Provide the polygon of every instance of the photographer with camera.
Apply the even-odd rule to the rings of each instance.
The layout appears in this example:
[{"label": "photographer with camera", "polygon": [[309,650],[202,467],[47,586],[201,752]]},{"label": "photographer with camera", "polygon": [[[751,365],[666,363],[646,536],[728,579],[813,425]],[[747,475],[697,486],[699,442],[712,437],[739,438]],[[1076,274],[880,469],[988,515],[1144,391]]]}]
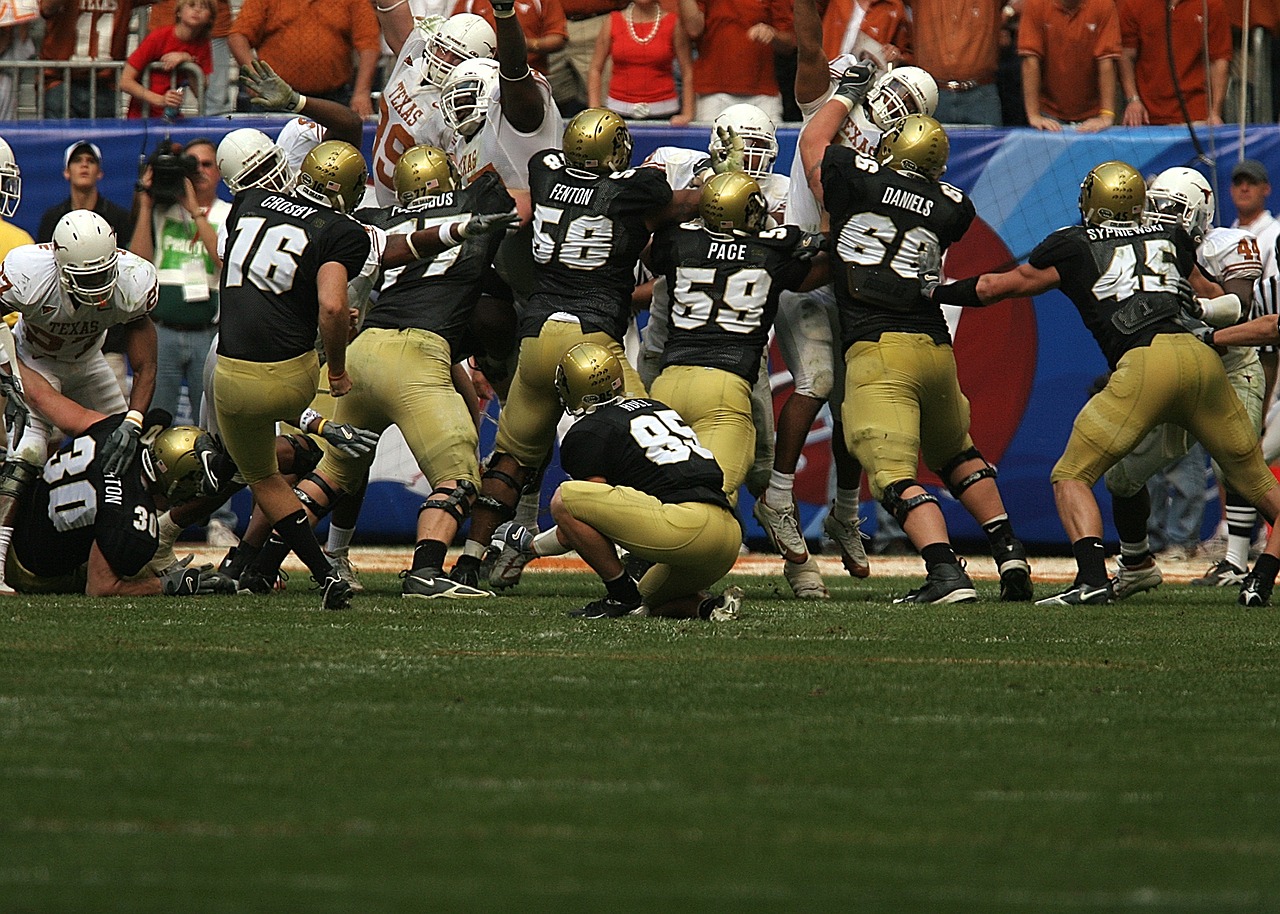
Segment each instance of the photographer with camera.
[{"label": "photographer with camera", "polygon": [[[221,177],[216,161],[216,146],[212,140],[199,138],[184,147],[165,139],[151,156],[136,188],[136,224],[128,250],[154,263],[160,281],[158,302],[152,314],[158,337],[157,383],[152,405],[178,416],[183,382],[187,385],[192,420],[198,417],[203,388],[203,364],[217,330],[219,260],[217,256],[217,230],[230,212],[231,205],[215,196]],[[235,515],[227,511],[211,520],[207,536],[214,545],[234,545]]]}]

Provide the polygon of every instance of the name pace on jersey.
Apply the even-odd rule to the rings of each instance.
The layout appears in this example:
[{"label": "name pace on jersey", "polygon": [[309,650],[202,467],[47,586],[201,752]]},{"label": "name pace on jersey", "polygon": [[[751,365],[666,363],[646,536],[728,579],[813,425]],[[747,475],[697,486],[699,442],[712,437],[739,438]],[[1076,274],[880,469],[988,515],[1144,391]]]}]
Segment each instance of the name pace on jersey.
[{"label": "name pace on jersey", "polygon": [[708,251],[708,260],[714,260],[718,259],[725,260],[741,260],[746,258],[748,245],[744,243],[725,241],[710,241]]}]

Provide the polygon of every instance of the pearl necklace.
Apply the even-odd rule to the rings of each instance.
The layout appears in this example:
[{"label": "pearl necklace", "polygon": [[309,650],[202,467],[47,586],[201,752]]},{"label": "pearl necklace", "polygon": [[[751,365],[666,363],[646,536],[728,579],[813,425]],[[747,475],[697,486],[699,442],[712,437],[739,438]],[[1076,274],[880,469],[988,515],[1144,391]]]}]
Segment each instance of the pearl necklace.
[{"label": "pearl necklace", "polygon": [[656,38],[659,28],[660,23],[664,15],[663,11],[659,9],[658,14],[653,23],[653,28],[650,34],[644,38],[640,38],[636,30],[633,18],[634,4],[628,5],[624,13],[624,18],[629,34],[636,43],[641,45],[645,45],[651,42]]}]

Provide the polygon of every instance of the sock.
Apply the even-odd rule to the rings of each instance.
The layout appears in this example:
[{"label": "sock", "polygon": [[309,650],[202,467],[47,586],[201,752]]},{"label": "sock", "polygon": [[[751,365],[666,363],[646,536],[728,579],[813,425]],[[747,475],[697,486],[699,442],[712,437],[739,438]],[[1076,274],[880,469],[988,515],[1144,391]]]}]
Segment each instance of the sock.
[{"label": "sock", "polygon": [[454,572],[475,570],[478,571],[482,558],[465,553],[457,559],[454,568]]},{"label": "sock", "polygon": [[763,499],[772,507],[783,507],[790,504],[794,501],[794,492],[795,473],[788,474],[773,470]]},{"label": "sock", "polygon": [[517,504],[514,521],[528,530],[535,533],[538,531],[540,492],[533,491],[521,497]]},{"label": "sock", "polygon": [[327,541],[324,551],[330,555],[346,554],[349,550],[354,533],[354,528],[343,528],[331,522],[329,529]]},{"label": "sock", "polygon": [[989,544],[994,554],[999,550],[1003,550],[1010,541],[1014,539],[1013,529],[1007,514],[1001,514],[988,520],[981,525],[988,538]]},{"label": "sock", "polygon": [[252,571],[263,574],[269,578],[277,574],[283,561],[287,556],[290,550],[288,545],[277,534],[273,533],[268,540],[256,553],[252,564],[245,566]]},{"label": "sock", "polygon": [[1253,569],[1254,578],[1265,584],[1274,585],[1277,574],[1280,570],[1280,559],[1264,552],[1257,560]]},{"label": "sock", "polygon": [[306,511],[300,508],[298,510],[277,522],[274,527],[281,539],[298,557],[306,566],[318,583],[323,582],[331,573],[332,563],[325,555],[308,522]]},{"label": "sock", "polygon": [[860,493],[858,489],[851,489],[837,488],[836,495],[831,511],[837,519],[846,522],[851,521],[858,516],[860,501]]},{"label": "sock", "polygon": [[534,554],[540,557],[562,555],[572,551],[571,547],[560,542],[557,533],[557,528],[553,526],[550,530],[537,534],[534,539],[532,546]]},{"label": "sock", "polygon": [[424,539],[417,542],[413,557],[413,570],[430,569],[438,571],[442,570],[446,558],[447,546],[444,542]]},{"label": "sock", "polygon": [[172,520],[171,512],[167,510],[158,516],[158,537],[160,550],[171,549],[176,542],[183,529]]},{"label": "sock", "polygon": [[1248,563],[1253,531],[1258,517],[1258,511],[1234,491],[1227,489],[1226,496],[1227,547],[1225,559],[1239,569],[1248,569]]},{"label": "sock", "polygon": [[1097,537],[1084,537],[1072,543],[1072,549],[1078,568],[1075,583],[1096,587],[1106,586],[1108,580],[1105,563],[1105,550],[1101,539]]},{"label": "sock", "polygon": [[617,578],[604,582],[607,590],[607,596],[617,602],[626,604],[639,603],[641,599],[636,582],[624,570]]},{"label": "sock", "polygon": [[7,591],[11,589],[4,580],[4,570],[7,559],[7,555],[9,550],[14,528],[5,526],[0,528],[0,588]]},{"label": "sock", "polygon": [[940,564],[958,564],[958,559],[951,545],[945,542],[928,544],[919,551],[925,563],[927,572]]},{"label": "sock", "polygon": [[464,542],[463,556],[459,558],[474,558],[477,567],[483,558],[488,548],[488,544],[481,544],[469,539]]},{"label": "sock", "polygon": [[1144,537],[1138,542],[1121,542],[1121,562],[1128,567],[1135,567],[1145,563],[1150,554],[1150,546],[1148,537]]}]

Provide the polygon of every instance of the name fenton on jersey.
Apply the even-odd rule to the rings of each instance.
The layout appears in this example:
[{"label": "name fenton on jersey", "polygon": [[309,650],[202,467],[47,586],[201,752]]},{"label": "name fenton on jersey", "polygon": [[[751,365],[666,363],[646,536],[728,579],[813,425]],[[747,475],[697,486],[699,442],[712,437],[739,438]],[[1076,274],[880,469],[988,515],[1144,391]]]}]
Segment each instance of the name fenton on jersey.
[{"label": "name fenton on jersey", "polygon": [[549,192],[549,199],[554,202],[558,202],[590,207],[595,192],[595,188],[577,187],[569,185],[555,184]]}]

